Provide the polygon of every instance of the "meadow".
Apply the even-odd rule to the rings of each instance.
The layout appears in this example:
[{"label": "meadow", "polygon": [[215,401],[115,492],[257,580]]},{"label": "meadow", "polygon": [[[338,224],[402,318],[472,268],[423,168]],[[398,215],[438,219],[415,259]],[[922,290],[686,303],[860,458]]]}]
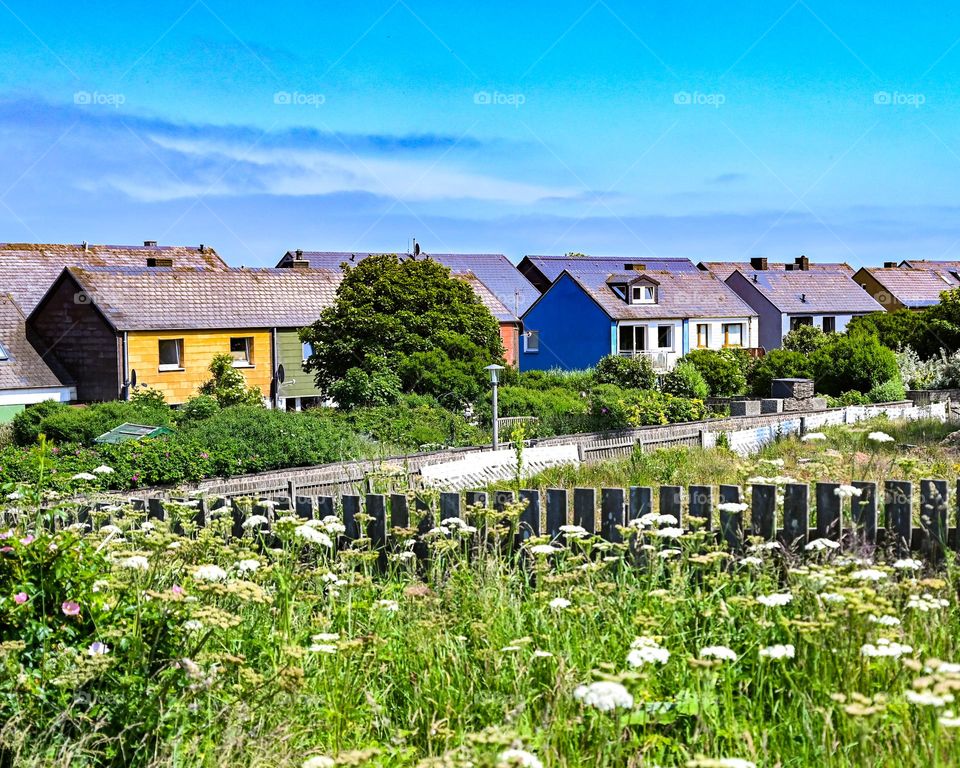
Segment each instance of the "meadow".
[{"label": "meadow", "polygon": [[[398,766],[499,768],[503,766],[945,766],[960,763],[960,646],[955,563],[931,571],[923,562],[868,551],[842,552],[819,540],[797,555],[756,539],[742,552],[728,553],[702,532],[685,530],[654,512],[622,530],[627,541],[612,545],[570,525],[558,539],[534,538],[516,550],[502,545],[521,511],[516,505],[498,514],[472,507],[463,521],[445,521],[418,539],[414,528],[393,531],[396,546],[382,559],[365,538],[342,547],[340,519],[306,520],[246,513],[243,538],[232,537],[229,516],[197,529],[191,506],[170,507],[165,521],[149,520],[126,505],[104,510],[77,524],[73,507],[56,509],[57,525],[26,496],[7,500],[0,545],[0,766]],[[784,441],[768,450],[806,455],[861,436],[837,434],[826,441]],[[887,424],[900,440],[929,427]],[[745,472],[772,465],[751,458]]]}]

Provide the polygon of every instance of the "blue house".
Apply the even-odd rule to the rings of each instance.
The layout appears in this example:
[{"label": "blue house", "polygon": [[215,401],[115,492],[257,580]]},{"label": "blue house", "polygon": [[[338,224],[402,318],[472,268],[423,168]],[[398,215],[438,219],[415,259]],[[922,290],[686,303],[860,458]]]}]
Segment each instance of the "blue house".
[{"label": "blue house", "polygon": [[556,368],[570,370],[592,367],[603,357],[612,354],[649,357],[657,370],[670,370],[677,360],[692,349],[721,349],[727,347],[756,347],[758,326],[756,313],[721,280],[707,272],[634,271],[575,275],[565,269],[523,316],[524,330],[520,354],[520,370]]}]

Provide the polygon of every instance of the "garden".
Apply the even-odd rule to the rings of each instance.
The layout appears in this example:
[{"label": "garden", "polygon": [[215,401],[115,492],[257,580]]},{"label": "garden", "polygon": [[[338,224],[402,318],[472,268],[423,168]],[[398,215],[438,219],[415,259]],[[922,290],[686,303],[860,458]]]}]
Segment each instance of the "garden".
[{"label": "garden", "polygon": [[[709,533],[653,511],[621,528],[623,543],[612,543],[568,523],[556,537],[538,536],[511,547],[521,505],[495,512],[477,507],[438,523],[437,496],[426,493],[407,527],[391,529],[386,555],[366,535],[348,542],[341,516],[307,520],[241,503],[241,536],[229,511],[198,528],[192,504],[169,504],[161,521],[123,504],[78,516],[76,503],[41,511],[28,498],[6,499],[0,541],[0,764],[23,766],[387,766],[504,768],[571,765],[730,768],[773,766],[954,765],[960,755],[960,628],[953,558],[934,570],[920,560],[863,549],[846,552],[814,542],[798,553],[752,538],[742,552],[730,552]],[[758,482],[759,475],[838,480],[957,472],[951,448],[940,445],[948,429],[937,422],[874,422],[861,429],[833,428],[812,439],[784,438],[757,457],[738,459],[722,450],[640,454],[624,465],[598,465],[577,476],[523,479],[523,484],[584,484]]]}]

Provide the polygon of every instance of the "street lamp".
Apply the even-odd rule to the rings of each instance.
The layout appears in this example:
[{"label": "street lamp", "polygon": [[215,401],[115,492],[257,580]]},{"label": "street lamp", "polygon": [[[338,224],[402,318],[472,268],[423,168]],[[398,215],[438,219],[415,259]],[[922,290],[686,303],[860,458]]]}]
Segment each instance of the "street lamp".
[{"label": "street lamp", "polygon": [[504,370],[504,366],[496,364],[492,364],[484,368],[490,373],[490,382],[492,386],[492,411],[493,433],[493,450],[499,449],[498,399],[499,372]]}]

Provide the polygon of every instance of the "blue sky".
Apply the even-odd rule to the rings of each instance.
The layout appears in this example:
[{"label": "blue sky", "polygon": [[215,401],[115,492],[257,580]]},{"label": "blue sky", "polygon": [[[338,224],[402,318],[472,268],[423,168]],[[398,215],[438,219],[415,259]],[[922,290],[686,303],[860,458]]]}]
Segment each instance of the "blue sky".
[{"label": "blue sky", "polygon": [[272,264],[288,249],[402,251],[415,236],[426,251],[502,251],[516,260],[525,253],[578,252],[736,260],[756,256],[842,260],[858,265],[908,257],[960,259],[960,128],[956,91],[960,76],[960,20],[946,3],[921,6],[816,0],[727,3],[631,3],[609,0],[533,4],[386,0],[382,2],[253,4],[192,0],[147,5],[116,3],[50,5],[0,0],[0,241],[210,243],[233,264]]}]

